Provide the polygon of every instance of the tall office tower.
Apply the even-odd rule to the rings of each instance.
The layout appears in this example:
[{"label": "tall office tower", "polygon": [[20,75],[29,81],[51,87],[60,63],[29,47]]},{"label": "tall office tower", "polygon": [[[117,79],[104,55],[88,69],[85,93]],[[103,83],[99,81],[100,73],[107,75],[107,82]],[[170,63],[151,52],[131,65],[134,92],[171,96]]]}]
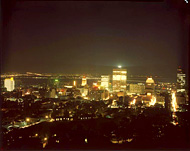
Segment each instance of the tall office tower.
[{"label": "tall office tower", "polygon": [[105,88],[107,91],[109,88],[109,78],[110,80],[109,75],[102,75],[101,78],[101,86]]},{"label": "tall office tower", "polygon": [[82,81],[82,86],[88,85],[87,84],[87,80],[85,76],[83,76]]},{"label": "tall office tower", "polygon": [[7,91],[13,91],[15,88],[15,82],[13,78],[13,77],[9,79],[5,79],[4,82],[4,87],[7,88]]},{"label": "tall office tower", "polygon": [[151,78],[153,77],[148,77],[145,84],[145,93],[148,95],[153,95],[155,90],[155,84],[153,79]]},{"label": "tall office tower", "polygon": [[185,92],[185,81],[186,75],[183,71],[180,66],[179,66],[177,70],[177,92]]},{"label": "tall office tower", "polygon": [[124,91],[125,93],[126,89],[127,74],[127,70],[126,69],[122,69],[121,66],[117,66],[119,67],[117,69],[113,69],[113,80],[112,78],[113,82],[112,80],[113,84],[113,92],[117,92]]}]

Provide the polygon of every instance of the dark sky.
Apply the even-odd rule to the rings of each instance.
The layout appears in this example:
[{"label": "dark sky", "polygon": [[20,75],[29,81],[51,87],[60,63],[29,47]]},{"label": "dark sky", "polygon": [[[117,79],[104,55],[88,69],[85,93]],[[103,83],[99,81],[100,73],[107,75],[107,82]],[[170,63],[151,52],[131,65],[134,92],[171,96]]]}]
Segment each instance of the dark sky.
[{"label": "dark sky", "polygon": [[18,2],[13,5],[11,9],[12,13],[8,16],[6,28],[6,38],[5,45],[6,51],[3,52],[3,59],[4,57],[2,72],[24,72],[28,71],[35,72],[79,73],[94,71],[101,73],[106,73],[111,72],[112,67],[119,65],[119,64],[128,68],[128,72],[132,74],[153,74],[172,76],[176,75],[176,69],[180,64],[186,68],[187,58],[187,22],[183,15],[180,14],[178,9],[165,2],[156,2],[150,3],[146,2],[142,3],[138,2],[86,2],[43,2],[31,2]]}]

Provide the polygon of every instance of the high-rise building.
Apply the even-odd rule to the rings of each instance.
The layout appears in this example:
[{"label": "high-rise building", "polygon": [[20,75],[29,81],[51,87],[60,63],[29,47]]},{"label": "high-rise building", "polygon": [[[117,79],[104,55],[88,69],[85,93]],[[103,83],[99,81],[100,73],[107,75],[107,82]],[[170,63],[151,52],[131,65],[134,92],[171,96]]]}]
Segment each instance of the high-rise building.
[{"label": "high-rise building", "polygon": [[186,75],[183,71],[180,66],[179,66],[177,70],[177,92],[185,92],[185,81]]},{"label": "high-rise building", "polygon": [[143,83],[140,83],[136,84],[129,84],[129,93],[136,94],[143,94],[145,89],[145,85]]},{"label": "high-rise building", "polygon": [[7,88],[7,91],[13,91],[15,88],[15,82],[13,78],[13,77],[9,79],[5,79],[4,82],[4,87]]},{"label": "high-rise building", "polygon": [[107,91],[109,88],[109,79],[110,79],[108,75],[102,75],[101,78],[101,86],[105,88]]},{"label": "high-rise building", "polygon": [[148,95],[153,95],[155,91],[155,83],[153,79],[151,78],[153,77],[148,77],[145,84],[145,93]]},{"label": "high-rise building", "polygon": [[85,76],[83,76],[82,81],[82,86],[88,85],[87,84],[87,80]]},{"label": "high-rise building", "polygon": [[112,80],[113,84],[113,92],[117,92],[124,91],[125,93],[126,89],[127,75],[127,71],[126,69],[122,69],[121,66],[120,67],[119,65],[117,69],[113,69],[113,80],[112,78],[113,82]]}]

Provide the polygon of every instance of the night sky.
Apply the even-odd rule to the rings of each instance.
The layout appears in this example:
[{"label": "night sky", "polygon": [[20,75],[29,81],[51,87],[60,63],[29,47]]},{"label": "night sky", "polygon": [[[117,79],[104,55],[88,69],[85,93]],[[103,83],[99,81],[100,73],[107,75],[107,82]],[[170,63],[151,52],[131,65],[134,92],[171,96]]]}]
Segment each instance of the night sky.
[{"label": "night sky", "polygon": [[2,72],[25,72],[29,71],[33,72],[66,73],[85,73],[89,72],[106,73],[111,73],[112,67],[119,65],[125,66],[128,70],[128,73],[146,75],[146,74],[170,76],[172,77],[176,76],[176,70],[179,65],[187,69],[188,31],[187,22],[183,14],[180,13],[178,9],[165,2],[144,3],[136,2],[83,2],[43,2],[31,2],[18,2],[11,6],[11,13],[5,15],[6,18],[4,32],[6,32],[4,43]]}]

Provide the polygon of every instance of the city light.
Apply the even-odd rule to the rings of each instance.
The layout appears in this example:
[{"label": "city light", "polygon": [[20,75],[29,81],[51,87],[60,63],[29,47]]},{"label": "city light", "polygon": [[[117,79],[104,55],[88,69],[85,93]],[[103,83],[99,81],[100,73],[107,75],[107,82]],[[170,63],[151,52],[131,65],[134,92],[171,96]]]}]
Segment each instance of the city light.
[{"label": "city light", "polygon": [[76,81],[73,81],[73,86],[76,86]]},{"label": "city light", "polygon": [[26,118],[26,121],[29,122],[30,122],[30,118]]},{"label": "city light", "polygon": [[4,87],[7,88],[7,91],[13,91],[15,88],[15,82],[12,76],[10,79],[5,79],[4,82]]},{"label": "city light", "polygon": [[1,125],[1,150],[92,150],[105,150],[109,149],[120,150],[155,150],[159,148],[164,150],[189,149],[189,105],[188,63],[187,50],[189,40],[187,35],[190,22],[189,0],[173,0],[160,2],[156,1],[149,4],[144,1],[139,3],[133,2],[84,2],[80,3],[68,2],[56,2],[50,3],[46,1],[38,3],[21,1],[23,3],[9,2],[2,3],[4,21],[3,28],[5,28],[3,46],[9,52],[3,52],[2,72],[1,76],[0,101],[1,105],[0,110],[2,114]]},{"label": "city light", "polygon": [[52,117],[49,122],[53,122],[54,120]]},{"label": "city light", "polygon": [[135,105],[136,101],[136,99],[132,99],[134,100],[129,104],[134,105]]},{"label": "city light", "polygon": [[154,96],[152,96],[150,104],[152,106],[154,106],[156,102],[156,97]]},{"label": "city light", "polygon": [[45,136],[44,141],[47,141],[47,137],[46,138]]},{"label": "city light", "polygon": [[172,107],[174,112],[178,111],[177,110],[177,105],[175,92],[173,90],[172,95]]},{"label": "city light", "polygon": [[88,141],[86,137],[85,139],[85,143],[88,143]]}]

